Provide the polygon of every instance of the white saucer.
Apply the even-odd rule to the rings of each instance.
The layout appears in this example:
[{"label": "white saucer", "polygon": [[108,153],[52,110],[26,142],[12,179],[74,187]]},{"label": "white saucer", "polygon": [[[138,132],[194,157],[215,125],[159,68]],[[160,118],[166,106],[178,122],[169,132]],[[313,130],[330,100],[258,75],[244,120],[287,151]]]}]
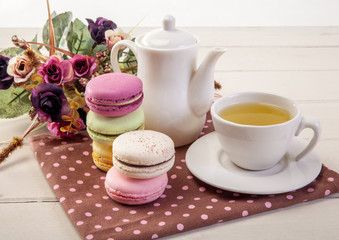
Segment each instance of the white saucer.
[{"label": "white saucer", "polygon": [[293,160],[293,157],[287,156],[295,156],[304,149],[307,144],[305,140],[299,137],[294,138],[286,156],[280,162],[270,169],[259,171],[251,171],[240,168],[231,162],[227,155],[222,149],[217,138],[215,131],[200,138],[190,146],[186,154],[186,164],[191,173],[204,182],[218,188],[240,193],[255,194],[275,194],[289,192],[304,187],[315,179],[320,172],[322,165],[318,154],[314,150],[298,161]]}]

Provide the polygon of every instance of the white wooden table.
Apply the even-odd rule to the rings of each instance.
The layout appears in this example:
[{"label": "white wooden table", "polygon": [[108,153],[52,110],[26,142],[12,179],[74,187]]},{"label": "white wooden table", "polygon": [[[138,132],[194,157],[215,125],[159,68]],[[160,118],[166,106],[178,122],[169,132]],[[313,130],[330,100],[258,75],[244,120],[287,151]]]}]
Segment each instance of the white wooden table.
[{"label": "white wooden table", "polygon": [[[187,28],[201,39],[200,59],[205,56],[209,48],[215,46],[225,46],[229,48],[226,54],[222,56],[216,66],[215,79],[221,83],[224,88],[219,92],[223,95],[243,91],[260,91],[271,92],[293,98],[303,107],[304,114],[318,118],[322,125],[323,133],[317,149],[324,164],[339,173],[339,27],[308,27],[212,28]],[[26,140],[23,148],[17,151],[0,166],[0,239],[35,239],[80,239],[77,233],[48,185]],[[322,199],[301,204],[288,208],[277,210],[211,226],[180,234],[167,237],[165,239],[313,239],[339,239],[339,195],[335,194]],[[15,120],[0,120],[0,142],[17,135],[21,135],[30,122],[26,116]],[[32,39],[36,33],[40,33],[41,29],[0,29],[0,48],[11,46],[11,36],[15,34],[28,40]],[[311,133],[306,131],[303,136],[308,139]],[[134,35],[149,29],[138,29]]]}]

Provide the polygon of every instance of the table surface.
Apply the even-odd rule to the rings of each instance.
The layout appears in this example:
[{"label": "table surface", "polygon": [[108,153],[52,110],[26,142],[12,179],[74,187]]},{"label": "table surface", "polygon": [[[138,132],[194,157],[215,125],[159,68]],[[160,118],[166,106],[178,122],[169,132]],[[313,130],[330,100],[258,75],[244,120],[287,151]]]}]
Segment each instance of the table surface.
[{"label": "table surface", "polygon": [[[339,27],[233,27],[185,28],[200,38],[199,63],[210,48],[216,46],[224,46],[229,49],[218,61],[215,71],[215,78],[223,87],[219,94],[224,95],[242,91],[261,91],[279,94],[295,99],[302,107],[304,115],[309,115],[319,119],[323,129],[321,139],[316,148],[324,164],[339,173],[339,31]],[[45,179],[26,139],[23,147],[11,155],[0,167],[0,239],[51,239],[81,239],[69,220]],[[226,239],[263,239],[339,239],[339,194],[334,194],[322,199],[300,204],[290,207],[223,223],[168,237],[163,239]],[[0,120],[0,142],[21,135],[30,123],[29,117],[21,117],[14,120]],[[11,46],[11,36],[15,34],[27,40],[33,39],[36,33],[41,34],[41,29],[0,28],[0,49]],[[132,34],[135,36],[150,29],[140,27]],[[301,135],[308,140],[312,133],[306,130]],[[45,127],[32,134],[46,132]]]}]

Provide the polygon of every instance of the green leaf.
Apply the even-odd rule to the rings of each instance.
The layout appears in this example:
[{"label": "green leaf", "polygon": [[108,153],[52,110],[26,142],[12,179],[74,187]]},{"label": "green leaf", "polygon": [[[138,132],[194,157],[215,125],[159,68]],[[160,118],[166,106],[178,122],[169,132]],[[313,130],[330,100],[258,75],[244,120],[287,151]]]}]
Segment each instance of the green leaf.
[{"label": "green leaf", "polygon": [[14,98],[22,92],[24,90],[21,88],[13,88],[13,87],[6,90],[0,90],[0,118],[12,118],[20,116],[28,112],[31,106],[31,103],[28,97],[30,95],[26,93],[23,94],[17,99],[10,104],[8,103]]},{"label": "green leaf", "polygon": [[94,42],[94,41],[91,37],[87,26],[83,22],[78,19],[75,19],[74,22],[71,22],[66,38],[68,50],[69,49],[72,53],[77,54],[88,55],[92,46],[93,46]]},{"label": "green leaf", "polygon": [[[67,12],[57,15],[54,11],[51,17],[52,17],[52,21],[54,30],[55,40],[56,47],[63,48],[65,47],[65,40],[69,25],[73,17],[73,16],[72,12]],[[47,20],[44,26],[43,31],[42,39],[45,44],[49,44],[49,21]]]},{"label": "green leaf", "polygon": [[13,57],[17,55],[18,55],[24,51],[24,50],[18,47],[9,47],[11,48],[4,49],[4,50],[0,52],[1,55],[8,57]]}]

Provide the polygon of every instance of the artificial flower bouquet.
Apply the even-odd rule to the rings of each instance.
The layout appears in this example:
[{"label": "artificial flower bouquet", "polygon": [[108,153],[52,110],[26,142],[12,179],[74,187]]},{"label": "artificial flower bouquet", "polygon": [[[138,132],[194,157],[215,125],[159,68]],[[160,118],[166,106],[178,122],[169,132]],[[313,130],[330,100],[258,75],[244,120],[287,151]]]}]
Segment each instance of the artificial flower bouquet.
[{"label": "artificial flower bouquet", "polygon": [[[49,13],[49,19],[44,26],[42,35],[43,43],[37,43],[37,36],[31,41],[26,41],[15,36],[11,37],[15,46],[4,50],[0,52],[0,118],[6,118],[15,117],[28,112],[33,122],[22,137],[13,138],[12,143],[0,154],[0,159],[5,159],[11,151],[21,144],[22,140],[33,128],[42,123],[47,123],[47,127],[52,134],[61,137],[71,137],[79,131],[86,128],[85,123],[87,109],[84,97],[86,85],[92,78],[102,74],[112,72],[110,64],[110,52],[115,43],[124,39],[130,39],[130,34],[122,31],[113,21],[100,17],[95,20],[87,19],[87,25],[78,19],[72,20],[72,12],[66,12],[58,15]],[[136,59],[131,51],[122,49],[119,53],[119,59],[122,72],[135,74],[137,69]],[[46,56],[41,52],[50,52]]]}]

